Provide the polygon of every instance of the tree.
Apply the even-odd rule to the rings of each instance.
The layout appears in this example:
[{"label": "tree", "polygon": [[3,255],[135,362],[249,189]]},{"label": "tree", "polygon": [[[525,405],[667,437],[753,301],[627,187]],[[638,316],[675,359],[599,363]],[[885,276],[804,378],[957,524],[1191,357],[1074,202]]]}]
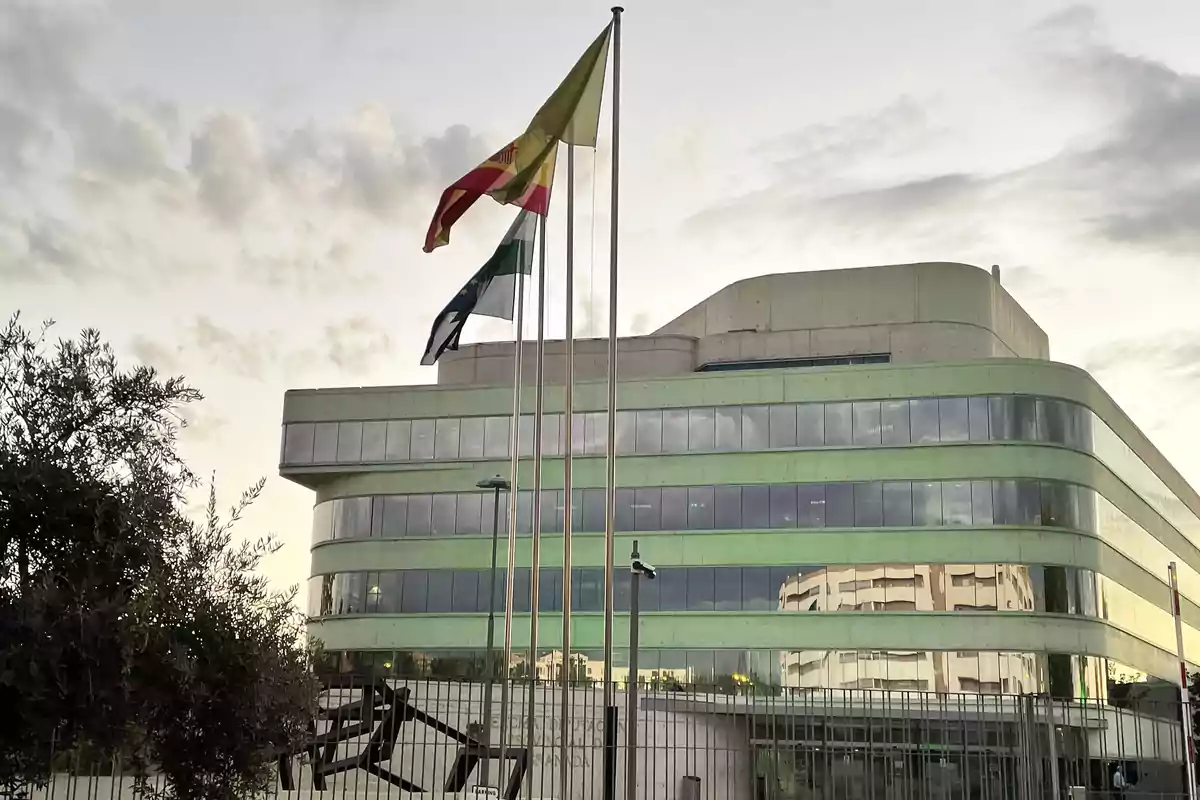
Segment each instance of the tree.
[{"label": "tree", "polygon": [[33,336],[13,318],[0,333],[0,707],[7,711],[0,732],[0,792],[47,778],[52,753],[70,756],[84,752],[119,758],[138,772],[162,775],[165,795],[180,798],[232,798],[263,787],[272,754],[302,741],[315,708],[316,688],[294,592],[274,593],[256,569],[279,545],[271,538],[234,545],[231,527],[263,489],[260,480],[222,520],[211,486],[206,518],[198,523],[184,513],[184,496],[199,485],[176,451],[181,408],[201,397],[180,378],[161,379],[151,368],[120,371],[112,352],[95,331],[86,330],[78,340],[46,345],[46,328]]}]

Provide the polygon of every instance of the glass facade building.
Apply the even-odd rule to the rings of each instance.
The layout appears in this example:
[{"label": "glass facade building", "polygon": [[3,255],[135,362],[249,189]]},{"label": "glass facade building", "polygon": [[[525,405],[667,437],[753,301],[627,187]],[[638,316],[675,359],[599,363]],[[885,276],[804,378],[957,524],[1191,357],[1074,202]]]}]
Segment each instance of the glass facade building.
[{"label": "glass facade building", "polygon": [[[623,340],[616,429],[617,474],[616,561],[623,565],[635,537],[660,579],[643,584],[640,679],[723,684],[748,680],[786,687],[880,688],[989,693],[1050,692],[1059,697],[1102,697],[1112,672],[1172,678],[1179,670],[1166,566],[1178,564],[1186,659],[1200,661],[1200,499],[1086,372],[1047,360],[1044,336],[989,274],[960,264],[886,267],[752,279],[724,290],[648,337]],[[512,345],[465,346],[441,371],[439,385],[291,391],[285,401],[280,473],[315,490],[308,603],[311,632],[343,669],[469,677],[481,669],[487,613],[505,611],[504,565],[494,577],[489,569],[494,518],[504,538],[510,513],[518,530],[514,591],[514,670],[527,669],[533,508],[541,507],[540,650],[534,669],[555,661],[563,604],[572,604],[574,650],[589,676],[601,671],[606,427],[602,374],[583,369],[573,414],[563,414],[561,387],[549,387],[543,431],[544,489],[539,499],[530,491],[533,417],[521,416],[516,445],[523,467],[512,498],[475,489],[477,481],[509,470]],[[741,320],[808,287],[839,295],[838,280],[852,287],[897,281],[897,297],[841,311],[856,323],[848,334],[830,301],[804,312],[813,290],[752,326]],[[571,596],[563,597],[563,429],[571,421],[575,471]],[[613,574],[617,621],[614,675],[622,675],[628,631],[628,570]],[[905,292],[954,322],[932,322],[904,305]]]}]

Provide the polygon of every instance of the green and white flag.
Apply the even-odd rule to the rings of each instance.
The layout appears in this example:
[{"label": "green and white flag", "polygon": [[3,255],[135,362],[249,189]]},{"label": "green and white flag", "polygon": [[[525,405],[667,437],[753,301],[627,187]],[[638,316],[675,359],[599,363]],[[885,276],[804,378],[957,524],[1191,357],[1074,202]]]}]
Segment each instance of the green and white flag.
[{"label": "green and white flag", "polygon": [[457,350],[461,333],[469,316],[473,313],[512,321],[514,317],[515,297],[519,273],[530,274],[532,267],[537,215],[523,209],[519,213],[495,252],[448,304],[435,320],[421,364],[433,366],[446,350]]}]

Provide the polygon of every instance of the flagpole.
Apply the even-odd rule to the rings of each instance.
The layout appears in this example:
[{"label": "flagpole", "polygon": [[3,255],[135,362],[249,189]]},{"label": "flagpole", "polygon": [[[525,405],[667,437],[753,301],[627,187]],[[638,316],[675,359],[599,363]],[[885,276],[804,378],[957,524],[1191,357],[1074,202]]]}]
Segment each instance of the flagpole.
[{"label": "flagpole", "polygon": [[610,250],[607,401],[608,407],[606,453],[607,460],[604,563],[603,687],[605,712],[604,728],[605,751],[604,799],[615,800],[617,718],[612,677],[614,596],[613,592],[616,498],[616,397],[617,363],[619,159],[621,15],[624,9],[616,5],[612,10],[612,104]]},{"label": "flagpole", "polygon": [[[531,569],[529,664],[530,674],[527,709],[526,732],[527,764],[532,765],[536,715],[536,696],[540,579],[541,501],[542,475],[542,435],[544,404],[544,371],[546,296],[546,218],[542,217],[539,223],[538,243],[538,311],[535,368],[535,407],[533,441],[533,471]],[[529,795],[532,799],[532,781],[529,781]]]},{"label": "flagpole", "polygon": [[[501,756],[501,775],[505,774],[506,757],[509,735],[510,669],[512,654],[512,633],[517,525],[516,505],[519,471],[519,425],[521,406],[524,305],[524,271],[518,271],[516,289],[516,329],[514,353],[512,419],[510,429],[510,474],[508,500],[506,575],[503,663],[501,695],[499,745]],[[484,724],[490,726],[490,719]]]},{"label": "flagpole", "polygon": [[570,702],[570,676],[569,669],[571,650],[572,547],[573,517],[572,497],[573,487],[573,393],[574,371],[574,328],[573,317],[574,295],[574,145],[567,145],[567,179],[565,297],[565,368],[563,401],[564,505],[562,601],[562,641],[563,667],[560,708],[560,778],[561,796],[567,796],[569,766]]}]

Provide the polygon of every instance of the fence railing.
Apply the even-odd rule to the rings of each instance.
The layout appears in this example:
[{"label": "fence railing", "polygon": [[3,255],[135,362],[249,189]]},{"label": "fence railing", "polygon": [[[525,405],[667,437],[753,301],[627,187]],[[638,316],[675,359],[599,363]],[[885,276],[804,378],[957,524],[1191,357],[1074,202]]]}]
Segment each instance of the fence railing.
[{"label": "fence railing", "polygon": [[[635,718],[629,719],[623,687],[614,692],[618,731],[615,752],[615,800],[791,800],[801,798],[836,800],[1052,800],[1065,797],[1185,798],[1179,700],[1168,691],[1127,691],[1118,705],[1108,702],[1057,701],[1045,697],[871,690],[803,690],[688,686],[640,685]],[[385,800],[414,797],[481,797],[599,800],[605,799],[605,712],[602,686],[584,681],[569,687],[567,738],[561,737],[562,687],[556,682],[520,680],[511,683],[507,719],[502,719],[499,690],[493,688],[490,718],[485,718],[486,686],[483,682],[337,677],[326,680],[313,736],[299,751],[279,754],[269,797]],[[60,758],[48,785],[31,789],[34,800],[114,800],[134,797],[134,779],[117,765],[66,763]],[[638,728],[634,795],[626,793],[627,725]]]}]

